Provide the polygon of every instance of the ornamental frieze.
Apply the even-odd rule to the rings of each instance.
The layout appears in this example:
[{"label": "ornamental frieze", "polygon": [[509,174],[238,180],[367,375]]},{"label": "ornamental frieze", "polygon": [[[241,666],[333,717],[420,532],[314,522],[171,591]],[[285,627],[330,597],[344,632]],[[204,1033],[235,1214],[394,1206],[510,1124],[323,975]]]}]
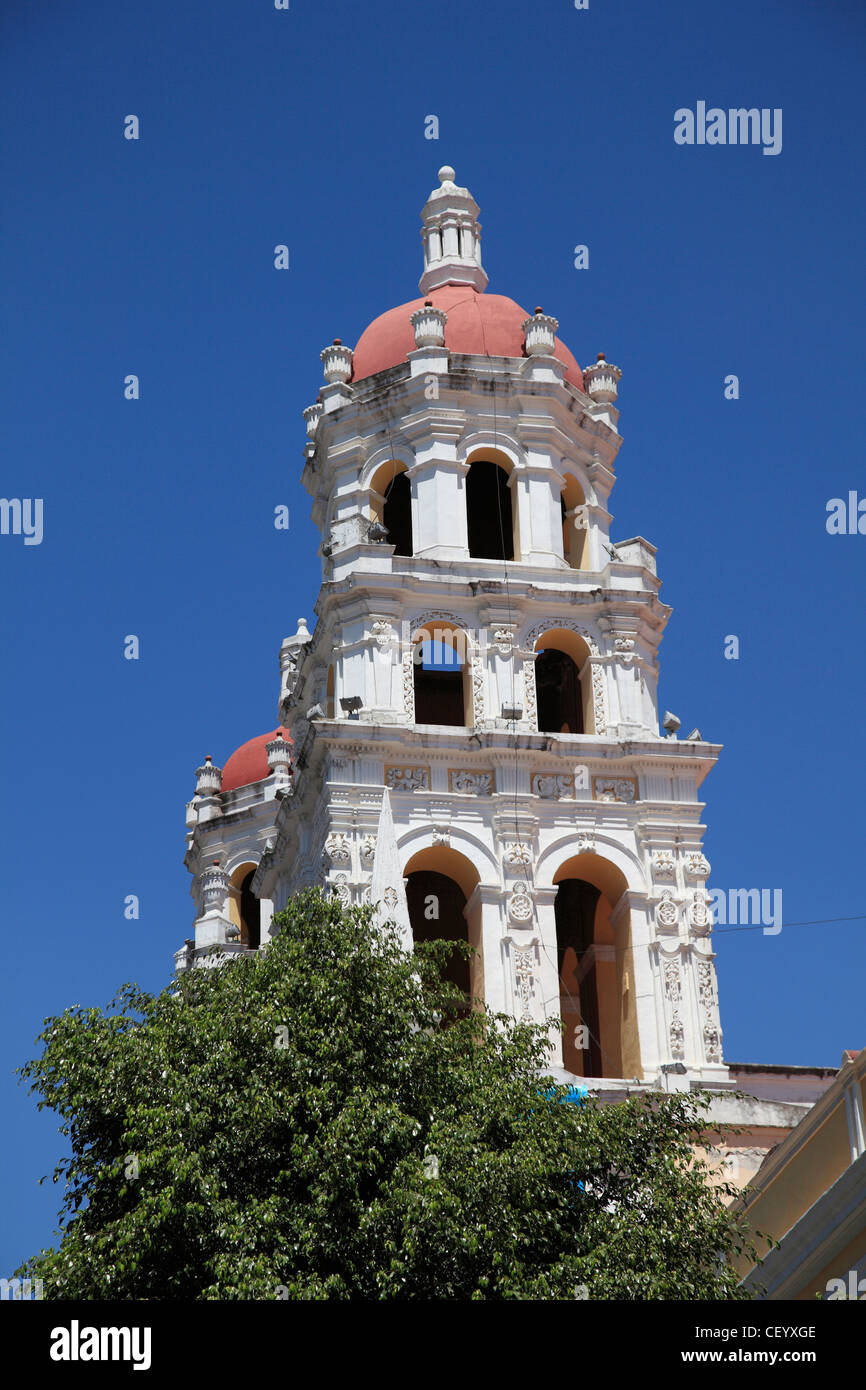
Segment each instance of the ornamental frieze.
[{"label": "ornamental frieze", "polygon": [[393,766],[386,768],[385,773],[386,784],[391,791],[412,791],[430,788],[430,772],[428,767],[422,767]]},{"label": "ornamental frieze", "polygon": [[532,775],[531,782],[532,793],[544,799],[574,798],[574,776],[565,774],[561,775],[544,773],[537,773]]},{"label": "ornamental frieze", "polygon": [[493,794],[494,772],[478,772],[466,769],[448,769],[449,789],[453,792],[488,796]]},{"label": "ornamental frieze", "polygon": [[610,778],[594,777],[593,782],[593,796],[598,801],[630,804],[636,801],[638,788],[636,778]]}]

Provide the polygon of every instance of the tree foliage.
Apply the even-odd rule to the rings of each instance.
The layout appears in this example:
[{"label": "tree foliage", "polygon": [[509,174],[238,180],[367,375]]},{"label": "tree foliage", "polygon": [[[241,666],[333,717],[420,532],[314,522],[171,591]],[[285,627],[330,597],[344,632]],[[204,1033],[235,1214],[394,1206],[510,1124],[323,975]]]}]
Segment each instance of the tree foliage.
[{"label": "tree foliage", "polygon": [[72,1151],[53,1176],[66,1184],[58,1246],[29,1260],[19,1274],[43,1279],[45,1297],[66,1299],[487,1298],[697,1299],[738,1297],[730,1254],[750,1245],[694,1155],[706,1101],[691,1095],[641,1097],[613,1105],[567,1103],[568,1091],[546,1076],[547,1032],[480,1009],[467,1016],[441,973],[448,945],[428,942],[407,958],[392,932],[375,929],[369,908],[348,909],[310,889],[275,919],[279,932],[266,951],[213,968],[190,971],[156,997],[127,984],[106,1011],[78,1007],[45,1022],[42,1055],[21,1070],[45,1105],[58,1112]]}]

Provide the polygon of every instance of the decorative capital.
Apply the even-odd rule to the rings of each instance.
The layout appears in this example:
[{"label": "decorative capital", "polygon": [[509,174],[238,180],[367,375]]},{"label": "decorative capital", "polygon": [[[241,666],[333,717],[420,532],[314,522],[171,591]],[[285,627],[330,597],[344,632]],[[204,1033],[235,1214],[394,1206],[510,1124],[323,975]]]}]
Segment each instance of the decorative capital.
[{"label": "decorative capital", "polygon": [[353,350],[343,345],[340,339],[335,339],[332,345],[328,346],[320,353],[325,379],[329,384],[340,383],[347,383],[351,378],[353,366]]},{"label": "decorative capital", "polygon": [[533,316],[527,318],[522,325],[522,330],[524,334],[524,345],[527,356],[541,355],[554,356],[555,336],[559,326],[558,321],[553,317],[545,314],[541,308],[537,307]]}]

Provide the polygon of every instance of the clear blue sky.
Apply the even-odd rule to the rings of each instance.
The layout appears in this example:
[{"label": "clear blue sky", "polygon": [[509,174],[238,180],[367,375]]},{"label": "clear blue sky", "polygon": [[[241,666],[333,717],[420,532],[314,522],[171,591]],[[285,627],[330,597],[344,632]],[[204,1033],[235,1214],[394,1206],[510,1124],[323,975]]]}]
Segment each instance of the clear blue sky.
[{"label": "clear blue sky", "polygon": [[[105,1003],[125,979],[159,989],[194,917],[184,852],[184,805],[205,752],[221,763],[242,740],[276,725],[279,644],[301,613],[311,619],[320,576],[308,499],[301,486],[303,411],[322,382],[318,351],[336,336],[353,344],[373,316],[416,295],[421,262],[418,213],[445,162],[480,201],[490,289],[557,315],[561,335],[584,365],[601,349],[623,369],[614,538],[642,534],[658,546],[663,598],[675,609],[662,646],[662,702],[726,749],[704,790],[713,886],[782,888],[786,923],[863,913],[864,537],[826,534],[826,500],[866,486],[863,453],[863,68],[866,13],[856,0],[594,1],[580,13],[569,0],[441,0],[436,4],[294,0],[286,13],[267,0],[151,0],[144,5],[7,0],[0,23],[2,321],[0,387],[3,496],[45,499],[43,544],[2,535],[2,855],[5,935],[1,1275],[51,1238],[60,1191],[35,1185],[62,1152],[54,1116],[39,1114],[11,1071],[31,1055],[43,1017],[74,1003]],[[722,1018],[728,1059],[829,1065],[865,1042],[863,922],[717,935]],[[783,108],[783,151],[674,144],[674,110],[697,104]],[[125,374],[140,375],[141,400],[123,400]],[[273,530],[273,508],[290,506],[291,531]],[[273,269],[275,244],[290,246],[291,270]],[[123,660],[123,638],[139,635],[141,660]],[[141,920],[124,920],[125,895],[140,895]],[[123,139],[125,115],[140,116],[141,140]],[[725,374],[740,376],[740,400],[723,399]],[[590,246],[590,269],[573,269],[575,244]],[[740,660],[723,659],[726,635],[740,636]],[[440,117],[439,142],[424,140],[426,115]]]}]

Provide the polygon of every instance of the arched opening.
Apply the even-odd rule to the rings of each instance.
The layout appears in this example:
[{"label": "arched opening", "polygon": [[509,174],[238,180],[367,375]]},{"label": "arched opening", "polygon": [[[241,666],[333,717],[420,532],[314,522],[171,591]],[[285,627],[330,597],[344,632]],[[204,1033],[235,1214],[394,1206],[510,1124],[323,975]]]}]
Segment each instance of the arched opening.
[{"label": "arched opening", "polygon": [[540,636],[536,643],[535,676],[539,732],[578,734],[594,732],[595,726],[588,644],[580,635],[567,629],[552,629]]},{"label": "arched opening", "polygon": [[467,678],[466,663],[461,654],[461,646],[466,646],[463,634],[450,627],[437,628],[433,630],[424,629],[415,635],[415,647],[413,653],[413,672],[416,724],[428,724],[455,727],[466,727],[472,724],[470,683]]},{"label": "arched opening", "polygon": [[[466,897],[459,885],[449,876],[430,870],[419,870],[407,875],[406,890],[413,935],[415,942],[439,939],[462,943],[468,941],[465,917]],[[470,988],[469,961],[453,950],[443,971],[444,978],[458,987],[468,1000]]]},{"label": "arched opening", "polygon": [[573,659],[566,653],[550,647],[540,652],[535,663],[537,699],[538,727],[540,732],[566,733],[583,733],[583,708],[579,672]]},{"label": "arched opening", "polygon": [[411,487],[407,473],[403,471],[396,474],[387,487],[384,496],[382,520],[388,534],[388,542],[393,545],[395,554],[402,556],[409,556],[413,555],[411,509]]},{"label": "arched opening", "polygon": [[581,486],[573,475],[567,474],[560,498],[563,541],[563,555],[566,561],[573,569],[589,569],[589,537],[588,516],[585,495]]},{"label": "arched opening", "polygon": [[388,531],[387,543],[395,546],[395,554],[409,556],[413,555],[411,486],[407,471],[407,465],[399,459],[391,459],[382,463],[376,470],[369,484],[369,508],[370,520],[378,522]]},{"label": "arched opening", "polygon": [[[595,913],[600,893],[595,887],[579,879],[564,879],[558,886],[555,902],[557,958],[560,987],[560,1012],[565,1027],[563,1037],[563,1060],[566,1067],[577,1074],[599,1077],[604,1074],[599,1033],[598,985],[593,947]],[[587,1037],[580,1037],[580,1025],[584,1025]]]},{"label": "arched opening", "polygon": [[466,478],[466,498],[469,553],[471,557],[498,560],[513,560],[515,552],[512,506],[508,475],[503,465],[487,457],[471,462]]},{"label": "arched opening", "polygon": [[597,855],[587,853],[575,856],[560,867],[554,880],[557,891],[554,905],[561,1016],[563,1023],[563,1066],[578,1076],[603,1078],[641,1076],[634,991],[629,912],[622,899],[627,886],[624,876],[613,864]]},{"label": "arched opening", "polygon": [[246,863],[235,869],[231,876],[231,891],[229,897],[229,914],[232,921],[240,930],[242,944],[249,949],[258,949],[261,943],[262,906],[260,901],[252,891],[252,881],[258,865]]},{"label": "arched opening", "polygon": [[462,991],[468,1008],[472,999],[483,997],[483,971],[480,959],[481,927],[481,904],[467,907],[479,880],[477,869],[465,856],[445,846],[433,846],[412,856],[405,869],[407,900],[413,937],[416,942],[439,939],[467,943],[478,953],[467,961],[462,953],[452,951],[443,972],[444,977]]},{"label": "arched opening", "polygon": [[252,882],[255,870],[251,870],[245,877],[240,886],[240,910],[242,938],[246,946],[251,949],[256,949],[260,946],[261,932],[261,909],[259,900],[252,891]]}]

